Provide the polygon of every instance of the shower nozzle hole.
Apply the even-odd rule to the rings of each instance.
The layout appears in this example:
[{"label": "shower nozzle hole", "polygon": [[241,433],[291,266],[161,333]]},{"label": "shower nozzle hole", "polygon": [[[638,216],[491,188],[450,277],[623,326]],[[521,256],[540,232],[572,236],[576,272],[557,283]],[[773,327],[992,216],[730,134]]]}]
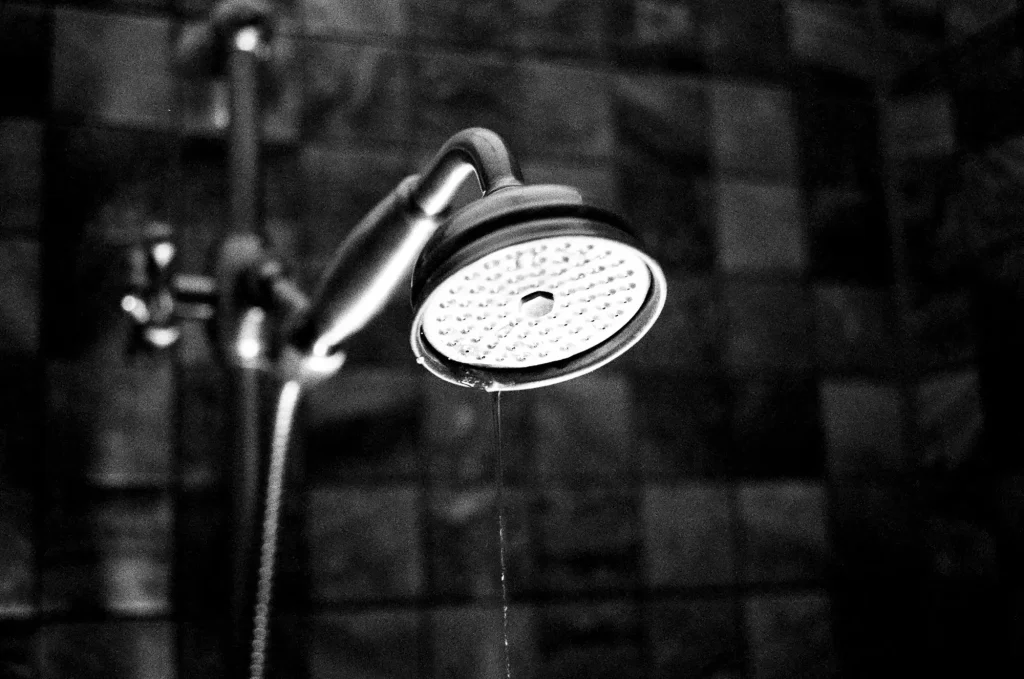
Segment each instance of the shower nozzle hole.
[{"label": "shower nozzle hole", "polygon": [[544,316],[550,312],[554,305],[554,297],[552,293],[545,291],[536,291],[523,296],[520,301],[520,310],[526,317],[535,319]]}]

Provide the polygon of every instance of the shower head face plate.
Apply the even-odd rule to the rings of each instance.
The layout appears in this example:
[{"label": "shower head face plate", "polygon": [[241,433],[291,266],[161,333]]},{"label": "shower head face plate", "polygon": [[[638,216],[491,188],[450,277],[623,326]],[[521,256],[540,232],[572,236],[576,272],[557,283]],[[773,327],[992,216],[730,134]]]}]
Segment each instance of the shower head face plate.
[{"label": "shower head face plate", "polygon": [[657,262],[647,255],[620,217],[585,198],[577,189],[556,185],[525,185],[501,188],[481,198],[451,216],[426,245],[415,268],[410,293],[415,315],[409,340],[418,363],[441,379],[466,387],[492,391],[533,389],[560,383],[600,368],[627,351],[650,330],[663,308],[667,292],[665,276]]},{"label": "shower head face plate", "polygon": [[441,355],[454,362],[484,368],[530,368],[563,361],[594,348],[622,331],[644,304],[652,283],[649,267],[637,250],[619,241],[588,235],[551,236],[501,248],[462,267],[444,279],[424,301],[422,311],[423,338]]}]

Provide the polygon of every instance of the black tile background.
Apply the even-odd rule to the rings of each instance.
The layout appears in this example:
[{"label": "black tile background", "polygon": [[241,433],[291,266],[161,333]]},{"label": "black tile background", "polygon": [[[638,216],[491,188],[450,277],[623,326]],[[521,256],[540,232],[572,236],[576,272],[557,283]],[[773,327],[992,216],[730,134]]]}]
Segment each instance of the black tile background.
[{"label": "black tile background", "polygon": [[[515,0],[298,0],[276,3],[283,18],[264,101],[264,214],[273,246],[307,289],[356,221],[453,133],[470,125],[493,128],[516,150],[528,181],[575,184],[623,213],[669,277],[669,302],[655,329],[625,356],[595,375],[549,389],[502,397],[514,676],[789,678],[957,672],[964,677],[1020,661],[1022,586],[1019,397],[1024,330],[1014,289],[1024,147],[1016,139],[1021,49],[999,51],[922,91],[897,97],[882,86],[894,72],[1007,16],[1014,0],[932,2],[905,0]],[[224,660],[218,629],[228,580],[229,390],[203,328],[190,325],[178,353],[150,355],[134,352],[128,325],[117,309],[129,247],[153,220],[173,225],[186,272],[206,272],[225,217],[226,84],[183,80],[172,66],[176,35],[208,14],[211,0],[25,0],[0,3],[0,507],[0,674],[19,678],[220,676]],[[287,495],[270,663],[272,676],[473,677],[502,673],[494,458],[489,398],[436,380],[416,366],[406,343],[411,311],[401,298],[351,343],[341,376],[310,393],[303,404]]]}]

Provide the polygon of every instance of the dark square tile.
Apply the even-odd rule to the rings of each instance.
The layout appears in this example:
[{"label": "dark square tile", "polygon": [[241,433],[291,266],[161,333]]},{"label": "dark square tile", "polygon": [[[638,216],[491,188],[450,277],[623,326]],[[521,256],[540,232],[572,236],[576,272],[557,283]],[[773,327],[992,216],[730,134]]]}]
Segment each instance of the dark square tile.
[{"label": "dark square tile", "polygon": [[301,0],[300,6],[306,32],[313,35],[336,34],[361,36],[372,35],[403,36],[408,30],[408,15],[411,10],[403,0],[358,0],[354,2],[336,2],[332,0]]},{"label": "dark square tile", "polygon": [[1024,477],[1019,474],[1008,474],[995,481],[992,487],[986,494],[997,508],[995,514],[997,518],[995,523],[998,533],[1009,538],[1007,542],[1008,549],[1006,554],[1017,554],[1015,558],[1019,558],[1024,547]]},{"label": "dark square tile", "polygon": [[955,191],[958,167],[955,160],[945,155],[901,158],[893,164],[896,197],[899,202],[898,215],[905,229],[909,230],[907,246],[911,255],[917,255],[917,260],[911,264],[915,277],[930,273],[934,275],[954,269],[957,246],[963,246],[955,241],[955,230],[949,210],[950,194]]},{"label": "dark square tile", "polygon": [[[179,543],[176,549],[177,555],[188,555],[185,559],[178,557],[174,596],[176,605],[182,612],[185,619],[196,620],[195,634],[217,635],[214,630],[203,630],[198,622],[222,616],[228,610],[231,593],[230,583],[236,578],[232,572],[231,541],[231,513],[230,500],[223,491],[201,489],[181,495],[175,508]],[[223,652],[218,639],[197,639],[188,642],[198,645],[197,655],[213,654],[210,658],[195,658],[197,665],[216,661],[217,650]],[[280,602],[280,571],[275,579],[275,602]]]},{"label": "dark square tile", "polygon": [[888,289],[821,284],[814,287],[815,307],[815,332],[817,340],[817,359],[820,366],[829,373],[856,373],[878,375],[895,375],[903,364],[897,351],[896,312],[892,295]]},{"label": "dark square tile", "polygon": [[940,369],[967,361],[975,355],[977,332],[970,291],[972,275],[965,264],[972,256],[967,245],[962,213],[948,198],[951,187],[950,163],[943,159],[906,161],[899,166],[901,197],[904,201],[902,230],[909,311],[906,323],[909,337],[909,358],[918,369]]},{"label": "dark square tile", "polygon": [[50,79],[51,28],[42,8],[9,2],[0,7],[0,62],[18,66],[5,71],[0,83],[4,96],[0,106],[0,114],[7,116],[43,116],[46,112],[47,85]]},{"label": "dark square tile", "polygon": [[420,375],[404,370],[351,366],[340,372],[338,376],[308,390],[303,405],[303,445],[306,474],[320,482],[345,483],[360,481],[379,481],[417,478],[419,470],[419,435],[422,425],[422,399]]},{"label": "dark square tile", "polygon": [[87,679],[106,677],[131,677],[141,679],[172,679],[175,675],[174,626],[168,622],[104,622],[51,625],[42,629],[39,634],[41,661],[39,672],[40,679],[55,679],[72,676]]},{"label": "dark square tile", "polygon": [[[960,272],[954,264],[973,260],[979,268],[980,279],[992,293],[1001,289],[1008,289],[1018,272],[1016,241],[1018,230],[1021,200],[1024,195],[1018,176],[1022,161],[1022,150],[1018,139],[1013,138],[992,146],[988,151],[963,153],[950,179],[952,193],[949,197],[949,218],[941,222],[934,218],[938,212],[934,209],[922,217],[932,217],[931,221],[920,225],[919,243],[928,249],[913,262],[916,275],[931,274],[920,286],[930,285],[947,293],[963,282],[955,275]],[[943,162],[939,159],[924,163],[915,158],[913,164],[904,162],[907,171],[937,173],[935,165]],[[1001,305],[997,298],[989,303],[996,307]]]},{"label": "dark square tile", "polygon": [[929,0],[889,0],[879,7],[878,19],[884,30],[890,35],[893,42],[890,48],[892,54],[890,58],[898,64],[913,64],[920,63],[938,53],[946,43],[944,22],[940,3]]},{"label": "dark square tile", "polygon": [[515,45],[524,52],[569,56],[598,57],[604,56],[608,40],[609,19],[608,15],[610,0],[587,1],[583,0],[515,0],[512,4],[515,11]]},{"label": "dark square tile", "polygon": [[[926,623],[923,619],[919,589],[905,581],[886,582],[887,581],[846,584],[834,590],[832,605],[834,641],[837,654],[841,657],[843,676],[920,676],[933,656],[922,645],[922,630]],[[934,676],[949,676],[942,670]]]},{"label": "dark square tile", "polygon": [[668,294],[665,310],[650,332],[622,359],[644,370],[672,368],[703,374],[714,372],[720,365],[719,345],[722,326],[722,314],[715,284],[710,279],[673,276],[668,283]]},{"label": "dark square tile", "polygon": [[807,259],[807,240],[799,191],[795,187],[787,185],[774,185],[734,181],[717,183],[716,197],[717,237],[717,260],[721,269],[727,273],[758,272],[772,272],[799,274],[805,268]]},{"label": "dark square tile", "polygon": [[876,483],[858,484],[842,482],[833,485],[829,503],[833,552],[832,562],[837,584],[840,588],[861,588],[857,583],[878,582],[902,583],[899,587],[906,590],[908,581],[920,579],[925,563],[923,557],[924,550],[921,512],[914,488]]},{"label": "dark square tile", "polygon": [[[302,128],[304,137],[313,139],[336,138],[357,145],[364,146],[375,141],[399,141],[409,137],[408,61],[406,53],[371,45],[353,45],[314,40],[309,40],[304,45],[305,90],[302,107]],[[344,6],[346,3],[329,3],[333,6]]]},{"label": "dark square tile", "polygon": [[710,53],[712,67],[719,71],[759,75],[771,75],[781,73],[788,64],[788,43],[784,10],[782,4],[771,0],[727,0],[706,5],[705,49]]},{"label": "dark square tile", "polygon": [[323,487],[310,492],[307,519],[313,598],[324,602],[377,600],[413,596],[421,592],[424,581],[419,526],[420,505],[418,492],[411,488],[397,486],[386,490]]},{"label": "dark square tile", "polygon": [[5,150],[0,159],[0,204],[4,204],[4,209],[0,214],[0,234],[38,235],[40,228],[40,220],[42,213],[42,190],[43,124],[29,119],[4,118],[0,120],[0,144]]},{"label": "dark square tile", "polygon": [[47,542],[43,556],[43,603],[48,610],[100,609],[123,614],[160,614],[169,610],[172,517],[169,497],[157,492],[124,494],[104,494],[92,497],[70,493],[51,509],[47,522]]},{"label": "dark square tile", "polygon": [[[878,113],[870,97],[827,92],[814,88],[805,88],[797,91],[794,97],[800,149],[800,160],[804,185],[810,190],[825,188],[859,191],[869,190],[877,185],[880,165],[879,153],[882,146],[879,136]],[[801,6],[811,7],[815,11],[830,11],[833,6],[802,2]]]},{"label": "dark square tile", "polygon": [[[501,56],[470,54],[433,53],[416,55],[413,83],[413,134],[419,143],[428,145],[432,153],[438,145],[460,130],[471,127],[482,127],[493,130],[510,143],[515,144],[517,127],[516,113],[523,104],[520,100],[525,96],[520,82],[521,72],[511,60]],[[483,15],[489,13],[486,4],[473,3]],[[491,7],[490,15],[496,13]]]},{"label": "dark square tile", "polygon": [[633,160],[620,163],[618,169],[619,191],[622,209],[649,253],[665,268],[695,272],[709,271],[713,265],[715,253],[714,230],[714,198],[710,182],[704,178],[690,174],[673,174],[667,167]]},{"label": "dark square tile", "polygon": [[344,614],[318,615],[312,619],[309,643],[309,676],[393,677],[397,679],[411,679],[422,676],[419,669],[422,656],[419,614],[414,611],[390,609]]},{"label": "dark square tile", "polygon": [[302,183],[302,153],[298,147],[278,146],[264,150],[261,169],[262,193],[262,227],[266,235],[268,250],[294,275],[303,253],[305,203],[303,199],[305,187]]},{"label": "dark square tile", "polygon": [[878,286],[891,283],[894,277],[889,229],[882,203],[877,193],[851,188],[839,188],[811,189],[807,195],[807,215],[810,232],[810,273],[816,279]]},{"label": "dark square tile", "polygon": [[889,140],[892,145],[892,152],[898,158],[946,156],[954,151],[956,146],[955,129],[955,114],[950,93],[942,91],[893,99],[885,111],[889,128]]},{"label": "dark square tile", "polygon": [[532,157],[610,157],[612,150],[613,139],[611,94],[612,82],[607,73],[534,61],[522,63],[518,68],[517,95],[511,100],[514,117],[514,137],[511,141],[524,155],[528,154]]},{"label": "dark square tile", "polygon": [[637,375],[635,384],[637,441],[643,466],[644,478],[650,482],[682,477],[715,477],[726,473],[730,468],[731,453],[730,432],[731,397],[726,381],[686,374],[645,371]]},{"label": "dark square tile", "polygon": [[772,482],[740,486],[739,495],[740,513],[745,541],[744,578],[749,582],[819,581],[824,578],[829,554],[827,536],[827,512],[825,490],[821,484],[804,482]]},{"label": "dark square tile", "polygon": [[621,74],[614,80],[615,134],[620,153],[632,159],[654,161],[671,171],[682,173],[708,169],[710,150],[709,130],[710,122],[707,86],[699,78],[656,74]]},{"label": "dark square tile", "polygon": [[170,189],[172,163],[176,150],[172,136],[150,131],[85,127],[55,129],[53,144],[58,151],[54,160],[52,184],[46,199],[53,212],[55,228],[76,229],[86,226],[91,241],[120,245],[135,242],[149,218],[166,218]]},{"label": "dark square tile", "polygon": [[535,676],[556,679],[585,676],[603,679],[636,679],[643,676],[638,638],[641,621],[632,601],[611,601],[606,603],[588,604],[567,604],[541,607],[537,610],[536,623],[539,662]]},{"label": "dark square tile", "polygon": [[[988,519],[978,516],[978,505],[986,501],[978,498],[976,492],[989,492],[989,488],[984,487],[964,493],[949,489],[937,482],[934,487],[924,486],[922,500],[924,519],[922,529],[922,539],[925,545],[924,556],[926,560],[925,591],[937,595],[925,605],[945,615],[958,608],[957,593],[977,596],[975,614],[983,614],[981,609],[991,605],[991,596],[1005,597],[1005,593],[999,585],[1000,571],[1006,567],[1000,556],[1008,551],[999,545],[1006,537],[996,535],[999,531]],[[998,616],[999,612],[993,609],[991,618]]]},{"label": "dark square tile", "polygon": [[622,481],[639,477],[640,467],[635,444],[633,409],[634,402],[630,383],[621,375],[610,371],[590,375],[535,392],[531,402],[530,420],[535,431],[534,450],[538,474],[542,479],[576,482],[616,479]]},{"label": "dark square tile", "polygon": [[952,471],[976,461],[979,454],[984,427],[984,412],[979,389],[977,370],[968,368],[958,371],[931,375],[918,383],[915,395],[916,434],[922,457],[920,463],[922,467],[943,471]]},{"label": "dark square tile", "polygon": [[886,64],[878,53],[870,13],[863,7],[852,4],[805,1],[785,3],[788,21],[790,49],[796,62],[829,72],[850,76],[867,81],[877,76]]},{"label": "dark square tile", "polygon": [[57,9],[54,15],[54,31],[51,93],[53,106],[58,114],[75,121],[86,120],[126,125],[167,127],[171,124],[172,85],[169,61],[170,27],[169,20]]},{"label": "dark square tile", "polygon": [[[181,174],[176,184],[177,199],[172,220],[179,241],[178,266],[180,271],[191,273],[205,273],[209,271],[215,246],[229,225],[229,212],[227,154],[224,145],[204,140],[191,140],[181,146],[177,159],[180,164]],[[193,358],[201,359],[202,354]]]},{"label": "dark square tile", "polygon": [[[986,89],[995,90],[1004,89],[1006,85],[1020,80],[1024,63],[1020,47],[1011,43],[994,52],[988,52],[984,58],[979,58],[969,51],[965,56],[944,66],[955,75],[958,86],[968,92]],[[959,44],[981,32],[991,30],[996,26],[1008,21],[1017,9],[1015,0],[972,1],[958,2],[942,7],[946,46]],[[991,110],[978,111],[983,117],[990,115]]]},{"label": "dark square tile", "polygon": [[636,585],[638,577],[639,521],[636,499],[633,493],[593,488],[586,491],[547,489],[543,491],[538,507],[539,553],[537,557],[538,585],[547,591],[577,593],[586,591],[631,589]]},{"label": "dark square tile", "polygon": [[417,37],[438,43],[477,47],[510,47],[514,41],[515,9],[512,3],[495,0],[427,0],[410,4],[410,15],[413,25],[413,32]]},{"label": "dark square tile", "polygon": [[[440,484],[458,485],[496,479],[497,455],[495,443],[493,396],[426,376],[425,389],[426,396],[423,429],[419,435],[419,443],[426,456],[430,478]],[[504,482],[517,485],[529,482],[533,477],[531,465],[534,436],[532,428],[532,394],[521,392],[507,392],[500,395],[502,471]]]},{"label": "dark square tile", "polygon": [[[276,143],[293,143],[298,137],[301,112],[303,74],[297,39],[280,30],[271,44],[269,56],[264,63],[257,102],[261,117],[261,134],[263,140]],[[186,135],[204,137],[227,137],[230,124],[231,111],[230,84],[227,78],[187,78],[182,81],[180,103]],[[189,24],[184,31],[204,30],[199,24]]]},{"label": "dark square tile", "polygon": [[8,355],[3,356],[0,371],[0,484],[7,484],[12,493],[32,488],[36,483],[43,459],[39,453],[44,438],[46,401],[43,362],[38,356]]},{"label": "dark square tile", "polygon": [[[404,153],[380,150],[376,152],[348,152],[324,146],[307,145],[303,150],[301,158],[302,184],[305,188],[306,230],[300,251],[305,262],[318,268],[323,267],[331,260],[336,249],[355,226],[370,210],[387,196],[412,171]],[[320,276],[315,271],[306,284],[311,285]]]},{"label": "dark square tile", "polygon": [[794,283],[761,283],[733,281],[726,284],[724,293],[729,317],[727,348],[727,361],[731,368],[741,372],[756,369],[775,369],[790,372],[801,372],[810,367],[812,346],[811,327],[812,319],[808,296],[801,285]]},{"label": "dark square tile", "polygon": [[944,15],[948,40],[955,42],[964,38],[1009,17],[1016,9],[1015,0],[969,0],[941,7]]},{"label": "dark square tile", "polygon": [[1006,622],[1006,593],[1000,588],[973,583],[958,582],[927,585],[924,589],[921,628],[923,662],[920,668],[931,676],[967,676],[978,672],[997,675],[1014,660],[1019,651],[1016,639]]},{"label": "dark square tile", "polygon": [[[226,672],[226,645],[222,643],[223,637],[223,630],[217,623],[209,621],[195,621],[189,620],[180,624],[178,635],[178,643],[181,650],[179,655],[180,663],[178,670],[180,676],[223,676]],[[272,633],[271,638],[277,639]]]},{"label": "dark square tile", "polygon": [[752,657],[753,675],[758,679],[799,677],[820,678],[833,677],[837,669],[832,636],[829,599],[821,594],[761,596],[750,599],[746,607],[747,624],[750,631],[749,645]]},{"label": "dark square tile", "polygon": [[736,474],[763,477],[789,476],[794,477],[818,477],[823,473],[824,459],[820,421],[818,414],[818,396],[815,382],[809,378],[752,378],[734,380],[732,386],[731,430],[733,439],[732,471]]},{"label": "dark square tile", "polygon": [[[500,607],[445,607],[432,612],[430,619],[434,666],[430,676],[436,679],[449,679],[457,677],[502,676],[506,675],[502,611]],[[512,676],[528,679],[543,676],[538,671],[533,609],[512,604],[508,611],[508,634],[507,645]]]},{"label": "dark square tile", "polygon": [[[8,478],[0,478],[0,535],[7,546],[0,555],[0,573],[4,574],[0,582],[0,619],[25,617],[34,610],[34,591],[36,582],[35,555],[39,545],[35,544],[33,525],[35,501],[29,491],[19,488]],[[7,439],[6,427],[0,431],[0,452],[5,458],[13,452]],[[0,673],[3,669],[3,660],[0,660]],[[4,477],[9,476],[4,468]]]},{"label": "dark square tile", "polygon": [[40,320],[41,264],[40,245],[38,241],[23,239],[2,239],[0,243],[0,279],[7,281],[0,291],[0,322],[4,330],[0,333],[0,354],[36,354],[40,347]]},{"label": "dark square tile", "polygon": [[715,167],[719,173],[750,175],[781,180],[791,180],[797,177],[797,142],[792,97],[789,91],[783,88],[750,86],[723,81],[712,82],[710,91],[711,119]]},{"label": "dark square tile", "polygon": [[[494,487],[479,487],[456,490],[437,489],[430,493],[429,556],[432,574],[431,593],[449,597],[468,597],[479,600],[500,598],[502,589],[499,531],[499,493]],[[521,490],[504,489],[505,559],[506,568],[505,581],[507,589],[512,594],[530,590],[534,576],[528,523],[529,495]]]},{"label": "dark square tile", "polygon": [[691,69],[703,62],[705,21],[706,10],[704,0],[612,0],[613,5],[611,22],[613,42],[620,65],[631,67],[637,66],[673,70]]},{"label": "dark square tile", "polygon": [[885,383],[877,383],[864,380],[827,380],[820,386],[821,414],[826,440],[829,473],[835,477],[871,476],[905,469],[907,465],[904,437],[904,407],[902,395],[898,387]]},{"label": "dark square tile", "polygon": [[672,588],[708,585],[728,585],[734,583],[736,563],[734,551],[734,536],[727,489],[707,484],[688,484],[674,486],[645,488],[643,503],[643,525],[645,544],[646,585],[651,588],[667,587]]},{"label": "dark square tile", "polygon": [[20,679],[36,676],[37,658],[35,651],[36,646],[33,626],[18,622],[4,624],[0,622],[0,675]]},{"label": "dark square tile", "polygon": [[1018,540],[999,535],[1000,529],[979,512],[979,507],[989,503],[995,489],[987,482],[968,489],[955,489],[946,484],[931,484],[923,495],[922,502],[925,519],[922,529],[927,566],[922,582],[921,601],[923,650],[928,654],[928,672],[937,676],[947,670],[953,675],[970,673],[974,666],[995,674],[1018,654],[1016,635],[1019,594],[1011,593],[1000,582],[1002,572],[1018,563],[1009,542]]},{"label": "dark square tile", "polygon": [[105,360],[53,365],[49,371],[49,419],[60,436],[52,436],[50,455],[61,461],[60,467],[70,475],[70,482],[86,481],[92,485],[109,488],[135,488],[168,484],[171,475],[173,434],[173,377],[170,364],[157,358],[139,355],[126,361],[115,356]]},{"label": "dark square tile", "polygon": [[743,665],[741,638],[741,625],[736,604],[729,600],[662,600],[647,606],[645,618],[651,653],[652,670],[650,676],[656,679],[666,679],[678,677],[717,677],[721,679],[733,679],[740,676]]}]

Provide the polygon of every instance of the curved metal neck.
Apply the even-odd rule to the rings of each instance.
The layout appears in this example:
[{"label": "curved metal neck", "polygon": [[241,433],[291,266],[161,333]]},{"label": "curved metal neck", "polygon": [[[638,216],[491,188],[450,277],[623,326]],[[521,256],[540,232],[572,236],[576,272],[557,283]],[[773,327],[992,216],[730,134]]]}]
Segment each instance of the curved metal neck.
[{"label": "curved metal neck", "polygon": [[411,197],[413,202],[428,216],[438,215],[447,207],[462,183],[471,173],[475,173],[483,195],[504,187],[521,185],[524,181],[518,164],[502,138],[492,131],[481,128],[470,128],[456,134],[446,142],[423,174]]}]

